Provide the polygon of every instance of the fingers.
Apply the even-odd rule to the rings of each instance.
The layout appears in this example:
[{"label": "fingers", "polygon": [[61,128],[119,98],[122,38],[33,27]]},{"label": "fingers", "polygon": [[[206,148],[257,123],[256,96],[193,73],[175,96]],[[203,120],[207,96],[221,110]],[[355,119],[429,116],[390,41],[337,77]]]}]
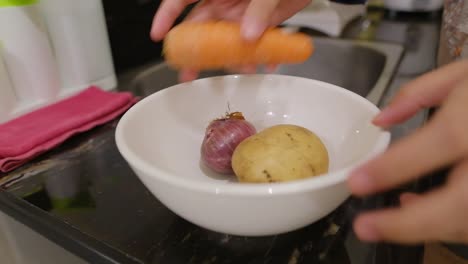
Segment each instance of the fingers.
[{"label": "fingers", "polygon": [[154,17],[150,35],[154,41],[161,41],[170,29],[178,17],[188,5],[197,2],[197,0],[164,0],[161,4],[159,8]]},{"label": "fingers", "polygon": [[236,68],[232,68],[226,70],[229,71],[227,72],[234,73],[251,74],[256,73],[257,69],[257,66],[255,65],[247,65],[240,67]]},{"label": "fingers", "polygon": [[[468,242],[468,226],[465,225],[468,214],[466,212],[468,198],[464,191],[468,186],[468,181],[464,180],[455,184],[447,185],[442,188],[423,195],[411,196],[410,201],[403,204],[401,208],[381,210],[376,212],[366,213],[358,217],[354,223],[354,230],[359,238],[366,241],[386,241],[402,243],[419,243],[425,241],[432,241],[441,240],[447,242]],[[457,174],[462,174],[466,177],[468,173],[468,162],[465,162],[460,165],[452,172],[451,177]]]},{"label": "fingers", "polygon": [[374,120],[374,124],[379,126],[386,127],[403,122],[415,114],[423,108],[434,106],[440,104],[446,97],[457,83],[467,76],[468,68],[468,60],[466,60],[450,64],[436,71],[426,74],[404,86],[395,98]]},{"label": "fingers", "polygon": [[[193,70],[182,70],[179,74],[179,82],[186,82],[195,80],[198,76],[198,72]],[[253,74],[257,72],[257,66],[255,65],[247,65],[240,68],[234,69],[229,69],[227,70],[228,72],[245,74]],[[267,64],[266,69],[272,72],[276,69],[277,65],[268,65]]]},{"label": "fingers", "polygon": [[197,22],[211,20],[216,18],[214,13],[212,9],[212,5],[211,5],[210,1],[204,1],[202,0],[192,9],[185,19],[185,21]]},{"label": "fingers", "polygon": [[257,66],[255,65],[247,65],[243,67],[240,70],[241,73],[250,74],[256,73],[257,71]]},{"label": "fingers", "polygon": [[385,240],[386,241],[405,243],[414,243],[427,240],[433,240],[441,237],[443,233],[449,231],[443,228],[447,223],[446,215],[453,210],[453,202],[448,190],[444,189],[425,196],[421,199],[397,209],[387,209],[364,214],[359,216],[354,223],[354,229],[358,238],[365,241],[374,242]]},{"label": "fingers", "polygon": [[468,101],[468,78],[455,87],[453,92],[442,106],[440,110],[428,124],[422,128],[391,146],[387,151],[352,172],[348,180],[348,185],[352,192],[357,195],[366,195],[392,188],[415,179],[429,172],[451,164],[463,158],[468,154],[468,137],[466,131],[468,131],[468,118],[466,105]]},{"label": "fingers", "polygon": [[272,73],[276,71],[277,69],[278,71],[278,65],[266,65],[265,67],[265,71],[268,73]]},{"label": "fingers", "polygon": [[352,172],[348,180],[348,185],[352,192],[357,195],[366,195],[394,187],[406,182],[414,179],[423,174],[453,161],[459,157],[461,153],[454,153],[445,143],[444,130],[441,125],[433,121],[425,127],[396,143],[385,152],[373,160]]},{"label": "fingers", "polygon": [[281,0],[252,0],[249,4],[242,19],[241,30],[243,36],[246,40],[253,41],[259,38],[271,23],[271,18],[274,12],[280,1]]},{"label": "fingers", "polygon": [[280,1],[280,2],[277,7],[276,10],[272,16],[271,21],[270,21],[272,26],[276,26],[280,24],[297,13],[298,12],[303,9],[311,3],[311,0],[283,0],[285,1]]},{"label": "fingers", "polygon": [[195,80],[198,76],[198,72],[193,70],[181,70],[179,74],[179,82],[187,82]]}]

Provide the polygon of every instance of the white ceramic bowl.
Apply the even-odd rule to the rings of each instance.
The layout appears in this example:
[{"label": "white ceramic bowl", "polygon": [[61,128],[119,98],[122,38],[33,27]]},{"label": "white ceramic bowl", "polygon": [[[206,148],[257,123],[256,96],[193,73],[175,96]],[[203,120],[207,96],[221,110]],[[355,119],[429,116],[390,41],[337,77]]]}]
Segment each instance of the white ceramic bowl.
[{"label": "white ceramic bowl", "polygon": [[[283,75],[232,75],[202,79],[173,86],[146,97],[129,110],[121,119],[116,129],[116,142],[120,152],[147,188],[165,205],[175,213],[193,223],[210,230],[235,235],[256,236],[277,234],[294,230],[310,224],[327,215],[340,205],[349,195],[345,182],[349,170],[385,149],[390,142],[390,134],[372,125],[370,121],[380,110],[365,98],[342,88],[315,80]],[[227,110],[228,102],[232,111],[241,111],[259,130],[275,124],[286,123],[304,126],[317,134],[325,144],[330,154],[330,169],[328,174],[306,179],[282,183],[248,184],[236,182],[235,177],[231,178],[215,174],[200,165],[200,148],[206,127],[210,121],[223,115]]]}]

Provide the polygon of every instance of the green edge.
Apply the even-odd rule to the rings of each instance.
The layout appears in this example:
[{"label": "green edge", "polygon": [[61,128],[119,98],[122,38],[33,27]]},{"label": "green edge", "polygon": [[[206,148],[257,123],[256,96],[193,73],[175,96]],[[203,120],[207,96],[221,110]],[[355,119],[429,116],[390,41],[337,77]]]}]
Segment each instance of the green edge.
[{"label": "green edge", "polygon": [[39,1],[37,0],[0,0],[0,8],[3,7],[21,6],[28,5],[36,4]]}]

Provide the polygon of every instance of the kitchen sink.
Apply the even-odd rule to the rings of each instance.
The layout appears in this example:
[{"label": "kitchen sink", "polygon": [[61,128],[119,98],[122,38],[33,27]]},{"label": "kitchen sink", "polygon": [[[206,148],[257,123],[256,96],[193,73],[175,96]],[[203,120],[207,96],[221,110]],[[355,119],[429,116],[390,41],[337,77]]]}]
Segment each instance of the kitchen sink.
[{"label": "kitchen sink", "polygon": [[[343,87],[369,99],[373,103],[378,104],[396,69],[403,53],[403,49],[401,45],[386,43],[369,42],[325,37],[314,37],[315,53],[304,63],[292,65],[282,65],[273,73],[309,78],[327,82]],[[145,66],[131,73],[131,77],[127,76],[122,78],[119,85],[120,90],[130,90],[139,96],[146,96],[165,88],[178,84],[178,73],[163,62]],[[230,74],[234,74],[223,71],[212,71],[200,74],[200,78]]]}]

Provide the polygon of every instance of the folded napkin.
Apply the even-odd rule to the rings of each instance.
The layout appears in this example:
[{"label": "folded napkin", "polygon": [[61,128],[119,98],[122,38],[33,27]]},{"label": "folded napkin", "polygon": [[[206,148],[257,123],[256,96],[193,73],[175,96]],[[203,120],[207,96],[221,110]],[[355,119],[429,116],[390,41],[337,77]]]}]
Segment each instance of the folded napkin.
[{"label": "folded napkin", "polygon": [[90,129],[104,123],[108,122],[122,114],[137,101],[129,92],[111,92],[105,91],[93,86],[77,94],[19,117],[0,125],[0,172],[6,172],[11,171],[50,149],[57,146],[67,139],[76,134]]}]

